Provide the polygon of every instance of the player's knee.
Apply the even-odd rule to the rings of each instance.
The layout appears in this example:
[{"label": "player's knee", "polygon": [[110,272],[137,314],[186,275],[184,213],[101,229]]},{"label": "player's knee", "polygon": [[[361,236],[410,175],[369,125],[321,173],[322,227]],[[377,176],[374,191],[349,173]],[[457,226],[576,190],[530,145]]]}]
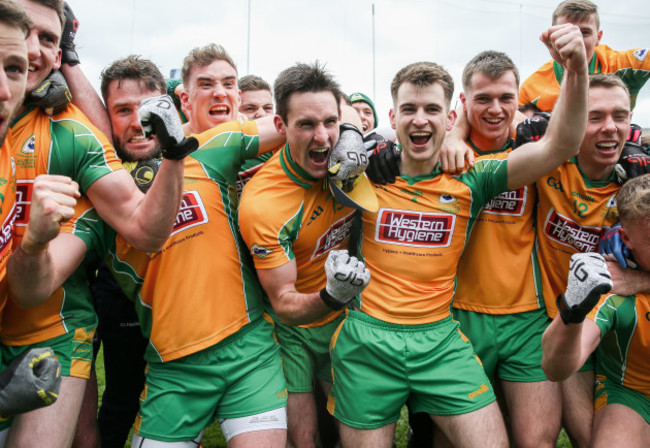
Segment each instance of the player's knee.
[{"label": "player's knee", "polygon": [[253,432],[269,430],[287,430],[287,420],[286,407],[282,407],[274,410],[245,417],[226,419],[220,419],[219,421],[223,435],[227,442],[239,435]]}]

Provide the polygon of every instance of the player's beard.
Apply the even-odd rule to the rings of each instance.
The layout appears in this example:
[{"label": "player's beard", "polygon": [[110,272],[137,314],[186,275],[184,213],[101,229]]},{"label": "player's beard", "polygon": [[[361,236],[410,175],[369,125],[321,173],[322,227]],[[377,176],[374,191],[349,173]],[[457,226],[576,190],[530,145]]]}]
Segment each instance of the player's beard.
[{"label": "player's beard", "polygon": [[143,160],[149,160],[153,159],[160,158],[161,154],[161,148],[157,141],[150,151],[136,154],[133,154],[125,149],[120,139],[118,138],[114,138],[114,147],[118,156],[122,162],[137,162]]},{"label": "player's beard", "polygon": [[20,105],[24,102],[21,100],[16,107],[11,113],[3,106],[0,110],[0,115],[5,115],[6,117],[5,121],[2,124],[0,130],[0,147],[3,146],[10,127],[14,119],[18,113],[19,109],[21,109]]}]

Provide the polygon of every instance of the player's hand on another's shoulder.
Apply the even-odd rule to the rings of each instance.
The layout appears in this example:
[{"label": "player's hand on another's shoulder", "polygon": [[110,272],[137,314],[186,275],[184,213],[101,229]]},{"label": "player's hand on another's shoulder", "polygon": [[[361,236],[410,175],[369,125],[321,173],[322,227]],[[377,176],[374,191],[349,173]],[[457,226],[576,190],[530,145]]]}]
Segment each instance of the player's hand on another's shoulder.
[{"label": "player's hand on another's shoulder", "polygon": [[193,137],[186,138],[183,129],[181,121],[172,99],[169,95],[162,95],[154,97],[148,98],[142,101],[138,110],[139,121],[146,136],[155,135],[158,141],[161,146],[163,158],[178,160],[182,159],[187,155],[194,151],[198,148],[198,140]]},{"label": "player's hand on another's shoulder", "polygon": [[326,287],[320,293],[320,297],[330,308],[337,309],[341,309],[363,291],[370,281],[370,272],[365,266],[365,262],[358,260],[355,256],[350,256],[347,250],[334,250],[329,253],[325,264],[325,268],[327,279]]},{"label": "player's hand on another's shoulder", "polygon": [[543,33],[540,38],[547,47],[553,59],[559,63],[566,69],[578,73],[587,71],[587,58],[582,34],[579,27],[568,23],[564,24],[551,26],[548,30]]},{"label": "player's hand on another's shoulder", "polygon": [[396,178],[400,173],[400,163],[401,159],[399,146],[378,134],[374,133],[363,139],[366,145],[368,158],[368,166],[365,171],[368,177],[372,182],[383,185],[394,183]]}]

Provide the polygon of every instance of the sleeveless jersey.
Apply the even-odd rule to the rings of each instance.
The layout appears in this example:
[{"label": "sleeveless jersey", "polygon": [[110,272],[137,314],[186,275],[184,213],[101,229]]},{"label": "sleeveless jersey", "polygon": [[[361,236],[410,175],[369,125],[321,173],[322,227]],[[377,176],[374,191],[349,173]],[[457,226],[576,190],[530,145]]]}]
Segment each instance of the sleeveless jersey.
[{"label": "sleeveless jersey", "polygon": [[618,220],[615,196],[620,187],[616,181],[614,173],[605,181],[591,181],[584,176],[578,166],[576,156],[552,172],[537,180],[539,203],[537,213],[537,224],[538,254],[542,277],[543,294],[548,315],[553,319],[557,313],[556,302],[557,296],[565,291],[570,258],[572,254],[580,252],[597,252],[599,241],[604,232],[603,227],[615,224]]},{"label": "sleeveless jersey", "polygon": [[371,281],[361,295],[358,305],[362,311],[380,320],[398,324],[420,324],[434,322],[449,316],[454,293],[457,264],[481,209],[489,200],[507,189],[507,160],[485,159],[477,161],[473,168],[457,176],[447,175],[436,169],[431,175],[412,177],[400,176],[393,185],[374,185],[380,207],[377,213],[363,212],[362,254],[371,273]]},{"label": "sleeveless jersey", "polygon": [[625,297],[617,295],[603,296],[598,304],[587,317],[597,324],[601,332],[601,342],[597,349],[597,359],[596,370],[598,374],[603,374],[613,381],[643,394],[650,400],[650,294],[638,294],[634,296]]},{"label": "sleeveless jersey", "polygon": [[[485,205],[476,222],[469,240],[458,265],[457,287],[453,303],[454,308],[489,314],[511,314],[534,310],[543,307],[543,298],[541,290],[541,282],[535,249],[534,211],[536,203],[536,186],[532,184],[513,191],[506,191],[493,198]],[[512,141],[509,141],[506,147],[490,152],[481,151],[469,142],[476,157],[505,158],[512,150]]]},{"label": "sleeveless jersey", "polygon": [[[630,92],[631,104],[634,108],[637,95],[650,76],[650,58],[647,57],[649,49],[645,48],[622,51],[616,51],[605,45],[597,45],[594,54],[589,66],[589,73],[614,73],[624,81]],[[563,68],[556,61],[549,61],[530,76],[522,83],[519,96],[519,106],[531,103],[543,111],[551,112],[560,92],[560,85],[563,75]]]},{"label": "sleeveless jersey", "polygon": [[[336,203],[328,188],[324,187],[324,180],[313,178],[291,159],[288,143],[270,159],[247,185],[243,193],[240,208],[240,227],[257,269],[269,269],[281,266],[295,259],[297,270],[296,290],[302,293],[312,293],[320,291],[326,284],[324,265],[330,249],[347,249],[355,211]],[[342,311],[331,313],[318,321],[301,327],[321,326],[335,319]]]}]

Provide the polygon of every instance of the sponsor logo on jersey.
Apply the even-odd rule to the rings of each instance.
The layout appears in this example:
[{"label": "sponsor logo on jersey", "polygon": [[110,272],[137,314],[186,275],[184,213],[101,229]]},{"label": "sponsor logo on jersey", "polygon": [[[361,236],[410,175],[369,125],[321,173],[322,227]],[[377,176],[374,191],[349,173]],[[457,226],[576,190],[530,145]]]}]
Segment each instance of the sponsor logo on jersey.
[{"label": "sponsor logo on jersey", "polygon": [[266,248],[255,243],[251,246],[250,251],[251,255],[255,256],[259,258],[263,258],[267,256],[272,253],[272,250]]},{"label": "sponsor logo on jersey", "polygon": [[399,245],[421,247],[448,247],[452,239],[455,222],[455,215],[444,213],[432,213],[381,208],[378,213],[377,218],[375,239],[381,242]]},{"label": "sponsor logo on jersey", "polygon": [[503,192],[489,201],[483,208],[483,212],[490,214],[516,216],[522,216],[525,208],[527,195],[527,187],[523,187],[516,190]]},{"label": "sponsor logo on jersey", "polygon": [[633,52],[633,56],[640,62],[644,62],[645,59],[648,54],[648,49],[644,48],[640,49],[639,49]]},{"label": "sponsor logo on jersey", "polygon": [[607,201],[606,204],[606,208],[611,208],[616,207],[616,195],[612,195]]},{"label": "sponsor logo on jersey", "polygon": [[19,226],[26,226],[28,220],[31,204],[31,199],[34,180],[30,179],[31,180],[18,180],[16,186],[16,217],[14,225]]},{"label": "sponsor logo on jersey", "polygon": [[12,237],[12,229],[16,215],[16,205],[15,202],[12,208],[5,219],[0,230],[0,254],[3,259],[6,252],[11,245]]},{"label": "sponsor logo on jersey", "polygon": [[186,191],[183,195],[179,211],[176,218],[171,236],[179,232],[188,228],[203,224],[208,222],[208,216],[201,198],[197,191]]},{"label": "sponsor logo on jersey", "polygon": [[317,241],[316,248],[312,256],[312,259],[318,257],[339,246],[350,237],[354,216],[354,211],[346,216],[333,223],[321,236]]},{"label": "sponsor logo on jersey", "polygon": [[561,244],[575,249],[580,252],[594,252],[598,249],[599,240],[605,231],[600,227],[586,226],[582,226],[568,218],[556,212],[554,208],[549,211],[545,221],[544,232],[549,238]]},{"label": "sponsor logo on jersey", "polygon": [[553,188],[562,192],[564,192],[564,189],[561,182],[555,178],[551,176],[546,180],[547,185]]},{"label": "sponsor logo on jersey", "polygon": [[24,154],[30,154],[28,155],[34,154],[35,148],[35,134],[32,134],[26,141],[23,145],[20,151]]}]

